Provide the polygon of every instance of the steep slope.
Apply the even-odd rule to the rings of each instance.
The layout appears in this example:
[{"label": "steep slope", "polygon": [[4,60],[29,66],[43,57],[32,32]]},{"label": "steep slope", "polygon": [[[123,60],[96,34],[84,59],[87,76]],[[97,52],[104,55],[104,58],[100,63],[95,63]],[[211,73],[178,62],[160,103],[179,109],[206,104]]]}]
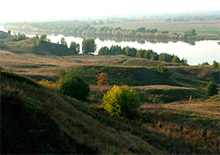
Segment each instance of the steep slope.
[{"label": "steep slope", "polygon": [[1,140],[1,153],[144,153],[149,154],[162,153],[143,139],[137,135],[132,133],[136,130],[134,125],[102,115],[84,105],[84,104],[77,101],[58,94],[43,87],[30,80],[11,73],[1,72],[1,96],[2,100],[1,105],[3,112],[1,118],[2,127]]},{"label": "steep slope", "polygon": [[[146,104],[141,107],[143,112],[140,116],[140,120],[127,121],[111,117],[107,115],[100,108],[91,108],[92,106],[62,95],[53,90],[50,90],[26,78],[7,72],[0,72],[1,83],[1,106],[2,110],[1,117],[1,153],[35,153],[40,154],[44,153],[55,154],[59,153],[64,154],[68,154],[72,153],[77,154],[105,154],[109,153],[134,154],[190,154],[194,153],[199,154],[219,154],[219,117],[218,106],[219,99],[209,106],[210,112],[202,113],[195,112],[186,104],[186,110],[181,108],[182,103],[163,105],[158,105]],[[197,106],[202,106],[206,104],[201,103]],[[192,104],[191,107],[198,105]],[[215,113],[211,114],[213,109]]]}]

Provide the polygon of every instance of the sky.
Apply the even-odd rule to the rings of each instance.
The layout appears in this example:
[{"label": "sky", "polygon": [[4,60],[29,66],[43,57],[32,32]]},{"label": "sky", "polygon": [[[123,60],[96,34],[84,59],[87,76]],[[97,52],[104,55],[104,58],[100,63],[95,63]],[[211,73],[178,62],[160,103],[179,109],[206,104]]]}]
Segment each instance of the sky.
[{"label": "sky", "polygon": [[220,10],[219,0],[0,0],[0,23],[5,22],[34,21],[53,20],[70,19],[88,17],[100,16],[104,17],[113,16],[122,16],[131,15],[156,13],[177,12],[181,12],[213,10]]}]

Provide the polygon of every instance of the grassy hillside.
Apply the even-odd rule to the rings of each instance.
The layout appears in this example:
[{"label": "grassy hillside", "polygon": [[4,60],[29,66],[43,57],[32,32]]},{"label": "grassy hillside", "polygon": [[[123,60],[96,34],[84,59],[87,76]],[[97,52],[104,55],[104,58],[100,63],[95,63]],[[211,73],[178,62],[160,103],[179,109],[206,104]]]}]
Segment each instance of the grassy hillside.
[{"label": "grassy hillside", "polygon": [[55,55],[60,56],[69,55],[70,53],[69,49],[66,46],[58,44],[46,42],[42,42],[38,48],[35,44],[35,40],[31,38],[29,38],[21,40],[13,40],[12,37],[14,36],[9,36],[8,34],[1,31],[0,32],[0,49],[4,50],[8,50],[13,52],[16,53],[22,54],[27,53],[32,53],[42,55]]},{"label": "grassy hillside", "polygon": [[176,154],[203,153],[220,153],[219,147],[220,133],[219,129],[220,123],[219,97],[208,100],[206,102],[196,101],[200,103],[191,102],[190,105],[181,103],[169,104],[165,106],[153,105],[146,104],[141,107],[140,119],[131,121],[122,120],[110,117],[104,113],[102,107],[93,107],[88,103],[83,103],[79,101],[62,95],[52,90],[47,89],[28,79],[11,73],[1,72],[1,108],[4,109],[1,115],[2,132],[1,133],[1,153],[94,153],[99,153],[103,154],[110,153],[118,153],[129,154],[133,153],[144,154],[168,154],[172,153]]},{"label": "grassy hillside", "polygon": [[[108,74],[108,78],[110,85],[115,85],[113,84],[122,85],[124,84],[136,86],[155,85],[177,85],[187,87],[197,88],[201,89],[205,88],[207,83],[212,80],[220,85],[220,80],[219,69],[214,69],[210,67],[186,66],[179,66],[178,64],[161,62],[159,61],[151,61],[141,58],[132,58],[125,56],[121,55],[115,56],[93,56],[89,55],[67,56],[63,57],[55,56],[48,56],[29,54],[31,53],[19,54],[15,53],[5,50],[0,50],[0,65],[5,68],[12,71],[32,78],[38,81],[42,79],[46,79],[54,81],[58,80],[57,79],[57,71],[61,69],[68,71],[75,71],[86,80],[89,84],[96,85],[98,73],[103,72]],[[170,69],[172,74],[170,78],[164,77],[156,72],[152,69],[159,64],[161,64]]]}]

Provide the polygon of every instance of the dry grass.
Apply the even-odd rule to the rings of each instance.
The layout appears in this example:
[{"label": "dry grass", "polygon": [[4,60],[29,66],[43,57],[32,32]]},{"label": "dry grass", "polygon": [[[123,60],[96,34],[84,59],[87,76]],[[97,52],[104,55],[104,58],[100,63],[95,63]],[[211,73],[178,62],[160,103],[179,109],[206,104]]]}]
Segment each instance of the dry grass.
[{"label": "dry grass", "polygon": [[150,89],[167,90],[173,89],[188,90],[195,90],[193,88],[183,87],[176,86],[164,85],[150,85],[146,86],[140,86],[134,87],[132,88],[139,89],[147,89],[145,90]]},{"label": "dry grass", "polygon": [[[56,56],[42,56],[28,53],[20,54],[13,53],[9,51],[4,50],[0,50],[0,65],[16,73],[22,74],[25,75],[43,75],[52,76],[56,75],[56,70],[58,69],[65,68],[63,69],[68,68],[82,66],[90,66],[94,65],[99,66],[99,65],[114,66],[123,66],[132,67],[136,66],[143,67],[150,67],[158,65],[159,61],[151,61],[143,59],[137,59],[128,57],[123,55],[117,56],[93,56],[89,55],[67,56],[62,57]],[[164,63],[165,65],[169,65],[168,63]],[[135,61],[136,63],[133,62]]]},{"label": "dry grass", "polygon": [[[2,83],[1,84],[2,92],[6,94],[16,94],[18,98],[40,108],[56,122],[61,129],[67,133],[67,135],[76,140],[80,144],[86,146],[95,152],[104,154],[109,153],[119,153],[128,154],[132,153],[161,154],[162,152],[158,150],[140,137],[130,132],[124,131],[122,130],[118,131],[112,127],[105,124],[110,121],[115,121],[110,118],[101,115],[85,106],[84,104],[76,100],[59,95],[55,92],[49,90],[42,87],[38,88],[28,84],[23,81],[18,82],[18,81],[6,78],[2,75],[1,79]],[[102,121],[96,118],[97,117],[103,119]],[[106,123],[102,122],[107,121]]]},{"label": "dry grass", "polygon": [[[99,110],[103,107],[98,107],[99,111],[90,108],[85,104],[77,100],[66,97],[36,84],[32,85],[30,81],[23,78],[17,79],[15,78],[11,79],[10,76],[6,77],[2,74],[1,79],[2,83],[1,84],[2,92],[10,96],[13,94],[22,100],[38,107],[55,121],[62,130],[66,132],[68,136],[76,140],[76,142],[88,148],[92,151],[104,154],[109,153],[116,153],[129,154],[133,153],[142,154],[165,154],[172,153],[176,154],[207,153],[219,153],[219,143],[218,143],[220,136],[219,129],[220,125],[219,120],[219,110],[214,110],[215,114],[209,115],[207,111],[211,112],[211,109],[219,108],[218,101],[215,103],[214,99],[201,102],[197,105],[197,101],[193,102],[194,106],[201,108],[200,113],[191,109],[193,105],[190,106],[185,103],[173,103],[165,105],[161,104],[151,105],[146,104],[142,106],[142,110],[141,119],[134,122],[134,123],[109,117],[103,112]],[[100,88],[93,87],[94,90],[99,91],[99,96],[109,88],[105,87]],[[208,103],[213,102],[208,108],[204,105]],[[185,109],[181,109],[182,105]]]},{"label": "dry grass", "polygon": [[[192,145],[191,149],[199,148],[202,150],[214,150],[219,153],[220,151],[220,143],[219,145],[220,139],[220,108],[219,99],[215,101],[212,98],[211,100],[201,101],[196,100],[185,102],[178,102],[167,104],[156,104],[158,105],[146,104],[142,105],[141,110],[145,113],[145,117],[150,120],[151,124],[148,123],[146,127],[153,131],[157,131],[172,138],[177,140],[177,141],[181,139],[185,145]],[[204,153],[203,151],[199,153]]]}]

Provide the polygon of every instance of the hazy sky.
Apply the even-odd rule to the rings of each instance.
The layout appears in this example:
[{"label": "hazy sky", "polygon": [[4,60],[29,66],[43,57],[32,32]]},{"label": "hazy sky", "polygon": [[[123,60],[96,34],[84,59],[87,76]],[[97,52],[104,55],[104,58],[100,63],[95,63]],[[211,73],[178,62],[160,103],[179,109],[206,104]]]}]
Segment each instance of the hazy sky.
[{"label": "hazy sky", "polygon": [[0,0],[0,22],[25,21],[45,20],[52,19],[50,20],[59,19],[67,19],[79,17],[102,16],[121,15],[144,14],[162,12],[192,11],[209,10],[220,10],[219,0]]}]

